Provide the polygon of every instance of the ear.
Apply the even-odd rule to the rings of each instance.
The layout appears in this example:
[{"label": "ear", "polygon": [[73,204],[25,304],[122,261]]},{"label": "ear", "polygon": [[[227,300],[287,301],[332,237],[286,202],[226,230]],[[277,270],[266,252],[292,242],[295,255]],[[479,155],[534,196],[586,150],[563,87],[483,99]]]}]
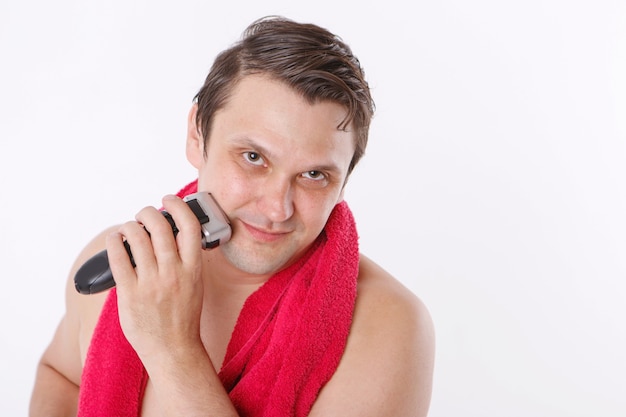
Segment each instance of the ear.
[{"label": "ear", "polygon": [[204,161],[204,139],[196,122],[196,117],[198,109],[197,103],[191,107],[188,117],[188,124],[186,146],[186,155],[189,162],[198,170]]}]

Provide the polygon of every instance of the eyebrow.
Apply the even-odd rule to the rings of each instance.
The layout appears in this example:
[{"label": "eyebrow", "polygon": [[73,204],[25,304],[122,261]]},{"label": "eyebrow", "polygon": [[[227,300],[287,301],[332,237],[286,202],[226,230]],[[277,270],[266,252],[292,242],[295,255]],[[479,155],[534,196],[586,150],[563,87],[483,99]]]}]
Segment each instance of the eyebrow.
[{"label": "eyebrow", "polygon": [[253,140],[248,137],[235,138],[232,143],[237,146],[249,147],[259,151],[263,154],[270,157],[274,154],[272,152],[261,144]]}]

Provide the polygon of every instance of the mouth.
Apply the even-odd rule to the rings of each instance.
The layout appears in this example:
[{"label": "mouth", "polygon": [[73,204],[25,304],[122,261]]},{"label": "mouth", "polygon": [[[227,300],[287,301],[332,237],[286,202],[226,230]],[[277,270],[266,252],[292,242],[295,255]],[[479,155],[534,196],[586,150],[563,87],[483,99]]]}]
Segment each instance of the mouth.
[{"label": "mouth", "polygon": [[256,227],[242,221],[243,225],[248,232],[255,240],[268,243],[277,241],[285,236],[290,232],[280,231],[269,231],[265,229]]}]

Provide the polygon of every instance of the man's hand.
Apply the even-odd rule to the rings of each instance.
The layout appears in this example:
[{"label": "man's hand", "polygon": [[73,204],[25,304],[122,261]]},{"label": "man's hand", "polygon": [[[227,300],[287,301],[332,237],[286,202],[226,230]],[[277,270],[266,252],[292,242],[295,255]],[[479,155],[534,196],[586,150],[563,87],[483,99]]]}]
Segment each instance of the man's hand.
[{"label": "man's hand", "polygon": [[[171,226],[159,211],[151,207],[144,208],[136,216],[136,222],[128,222],[107,238],[107,249],[111,268],[116,280],[120,321],[125,335],[148,369],[152,358],[158,358],[176,351],[196,351],[201,344],[200,331],[200,320],[203,299],[201,230],[199,222],[185,202],[174,196],[167,196],[163,198],[163,208],[170,213],[179,230],[178,236],[174,236]],[[123,244],[125,238],[130,246],[137,268],[132,266]]]}]

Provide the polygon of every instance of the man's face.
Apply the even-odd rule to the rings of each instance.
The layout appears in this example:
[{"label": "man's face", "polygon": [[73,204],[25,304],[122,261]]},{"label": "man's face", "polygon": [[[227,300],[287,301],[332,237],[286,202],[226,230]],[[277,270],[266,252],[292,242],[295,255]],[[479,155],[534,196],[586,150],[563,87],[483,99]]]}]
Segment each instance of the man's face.
[{"label": "man's face", "polygon": [[229,217],[234,232],[230,241],[220,246],[225,258],[237,268],[252,274],[270,274],[278,271],[302,255],[322,230],[333,208],[341,199],[349,165],[355,149],[353,132],[336,129],[347,112],[341,105],[329,102],[310,104],[285,84],[259,75],[250,75],[241,80],[235,88],[226,106],[215,114],[205,158],[202,138],[193,138],[195,127],[191,127],[187,153],[190,161],[199,171],[199,191],[211,191]]}]

